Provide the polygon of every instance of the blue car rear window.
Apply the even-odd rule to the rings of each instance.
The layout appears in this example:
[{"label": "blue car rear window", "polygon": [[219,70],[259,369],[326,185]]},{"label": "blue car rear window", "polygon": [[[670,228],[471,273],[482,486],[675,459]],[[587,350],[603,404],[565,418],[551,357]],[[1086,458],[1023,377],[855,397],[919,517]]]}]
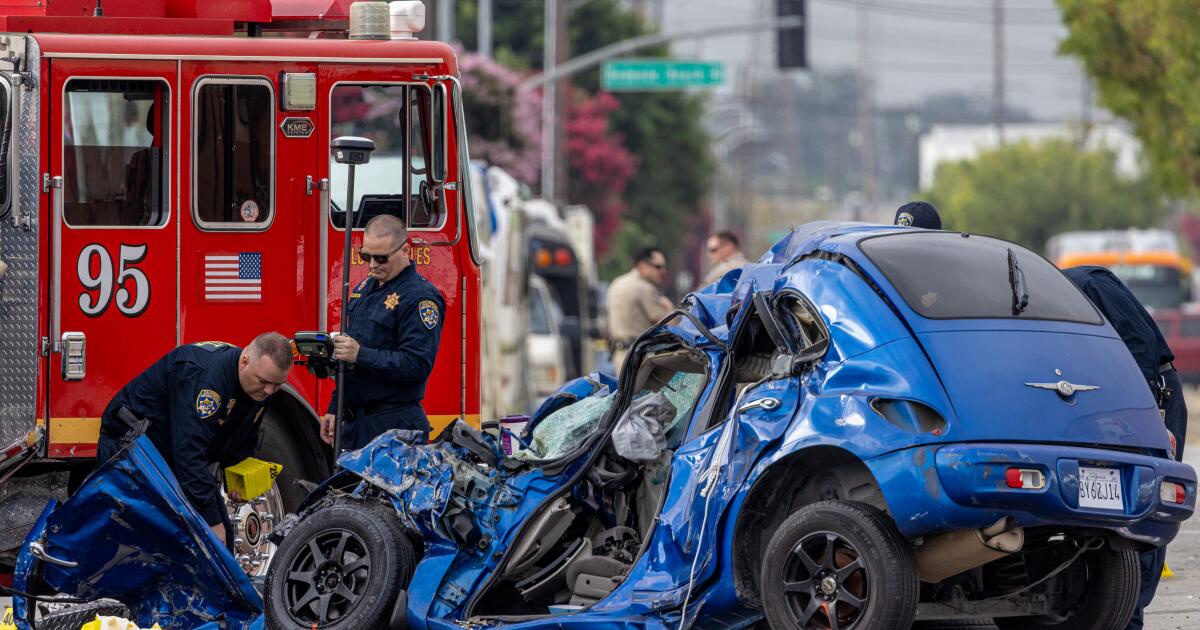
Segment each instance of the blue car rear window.
[{"label": "blue car rear window", "polygon": [[[867,238],[859,242],[859,247],[901,295],[910,308],[923,317],[934,319],[990,318],[1055,320],[1099,325],[1104,321],[1092,304],[1057,268],[1040,256],[1018,245],[993,238],[949,232],[924,232],[914,231]],[[1009,251],[1018,270],[1016,288],[1010,280]],[[1019,297],[1029,295],[1025,308],[1013,309],[1014,293]]]}]

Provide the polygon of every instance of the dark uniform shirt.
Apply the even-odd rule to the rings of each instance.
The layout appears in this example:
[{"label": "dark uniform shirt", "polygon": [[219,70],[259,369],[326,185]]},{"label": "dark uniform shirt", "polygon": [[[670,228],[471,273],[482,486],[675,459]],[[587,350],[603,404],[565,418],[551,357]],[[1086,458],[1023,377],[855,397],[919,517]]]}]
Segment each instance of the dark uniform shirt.
[{"label": "dark uniform shirt", "polygon": [[253,455],[256,448],[265,402],[256,402],[241,389],[237,369],[241,348],[218,341],[179,346],[171,351],[122,388],[108,405],[102,417],[99,455],[103,460],[115,454],[123,424],[115,416],[122,406],[150,422],[146,433],[171,469],[187,499],[210,526],[222,522],[223,503],[220,497],[218,482],[210,471],[211,463],[218,463],[223,469]]},{"label": "dark uniform shirt", "polygon": [[1114,328],[1130,351],[1148,382],[1157,382],[1162,364],[1173,361],[1174,357],[1156,323],[1139,301],[1123,282],[1106,268],[1094,266],[1080,266],[1064,270],[1064,274],[1087,296]]},{"label": "dark uniform shirt", "polygon": [[[384,285],[369,276],[352,289],[347,309],[348,325],[347,334],[359,343],[360,349],[356,360],[346,378],[345,407],[349,412],[343,430],[343,447],[351,450],[363,447],[382,432],[394,428],[429,432],[430,426],[421,405],[426,384],[438,352],[445,302],[439,291],[410,265]],[[329,413],[336,412],[336,394],[330,402]]]}]

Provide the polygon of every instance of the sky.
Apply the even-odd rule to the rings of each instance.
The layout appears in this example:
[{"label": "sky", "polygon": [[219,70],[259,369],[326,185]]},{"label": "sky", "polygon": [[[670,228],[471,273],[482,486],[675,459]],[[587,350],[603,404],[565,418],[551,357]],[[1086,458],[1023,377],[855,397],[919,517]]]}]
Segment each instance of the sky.
[{"label": "sky", "polygon": [[[860,9],[865,8],[868,34],[866,52],[875,89],[875,103],[882,107],[914,104],[930,94],[956,92],[991,99],[993,81],[993,0],[809,0],[809,60],[814,71],[854,70],[859,62],[858,25]],[[1022,108],[1042,120],[1078,120],[1086,104],[1083,71],[1074,59],[1057,56],[1057,47],[1066,33],[1053,0],[1004,0],[1006,100],[1011,108]],[[678,32],[702,27],[745,22],[773,15],[775,0],[639,0],[647,5],[651,17],[661,14],[663,31]],[[676,42],[671,46],[676,57],[723,61],[734,86],[738,75],[776,73],[774,37],[756,33]],[[1105,118],[1100,111],[1092,112],[1099,119]]]}]

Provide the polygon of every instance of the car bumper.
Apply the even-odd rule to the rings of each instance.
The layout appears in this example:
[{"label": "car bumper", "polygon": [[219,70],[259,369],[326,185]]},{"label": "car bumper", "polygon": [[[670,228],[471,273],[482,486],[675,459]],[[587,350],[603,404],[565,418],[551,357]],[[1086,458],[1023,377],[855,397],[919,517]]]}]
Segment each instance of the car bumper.
[{"label": "car bumper", "polygon": [[[983,527],[1008,514],[1023,526],[1052,525],[1108,529],[1134,541],[1155,545],[1167,544],[1178,533],[1179,523],[1191,516],[1195,508],[1197,487],[1196,473],[1191,466],[1175,461],[1117,451],[1067,446],[1012,444],[957,444],[919,447],[882,455],[867,462],[875,475],[900,531],[911,538],[956,529]],[[1121,509],[1098,509],[1079,506],[1079,466],[1119,469],[1122,504]],[[1044,485],[1035,489],[1009,488],[1005,473],[1011,467],[1040,470],[1045,479]],[[1165,503],[1159,496],[1163,480],[1183,484],[1186,494],[1183,504]]]}]

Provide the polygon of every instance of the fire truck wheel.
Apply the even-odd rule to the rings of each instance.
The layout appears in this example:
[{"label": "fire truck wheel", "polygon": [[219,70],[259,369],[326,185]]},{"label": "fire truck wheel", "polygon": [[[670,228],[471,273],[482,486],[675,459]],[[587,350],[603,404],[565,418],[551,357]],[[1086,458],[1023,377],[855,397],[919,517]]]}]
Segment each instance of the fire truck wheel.
[{"label": "fire truck wheel", "polygon": [[283,468],[275,484],[282,498],[282,506],[286,513],[293,513],[308,493],[297,481],[304,480],[316,483],[322,480],[326,476],[323,470],[313,470],[319,467],[318,458],[310,455],[306,457],[303,451],[309,447],[301,440],[295,439],[294,434],[285,424],[285,419],[278,416],[276,410],[268,410],[263,420],[262,439],[256,458],[281,464]]},{"label": "fire truck wheel", "polygon": [[273,629],[318,627],[334,630],[387,627],[396,600],[409,583],[416,565],[415,552],[392,508],[376,501],[342,497],[308,515],[291,530],[280,546],[267,575],[264,598],[268,623]]}]

